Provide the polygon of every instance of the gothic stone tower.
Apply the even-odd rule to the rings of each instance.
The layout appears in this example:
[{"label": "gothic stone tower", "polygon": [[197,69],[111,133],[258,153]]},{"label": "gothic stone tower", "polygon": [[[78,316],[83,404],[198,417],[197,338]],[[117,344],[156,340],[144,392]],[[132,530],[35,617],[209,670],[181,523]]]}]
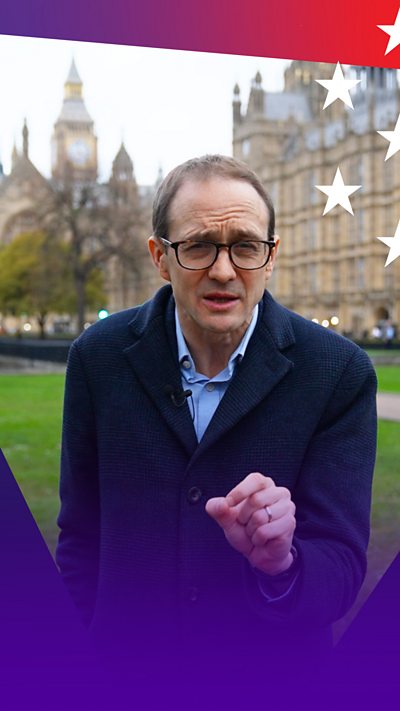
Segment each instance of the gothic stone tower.
[{"label": "gothic stone tower", "polygon": [[95,181],[97,176],[97,138],[94,133],[94,124],[87,110],[83,98],[82,83],[73,60],[72,62],[70,70],[64,86],[64,99],[61,112],[54,126],[54,131],[52,139],[52,175],[55,180],[63,181],[68,179],[75,183],[83,183]]}]

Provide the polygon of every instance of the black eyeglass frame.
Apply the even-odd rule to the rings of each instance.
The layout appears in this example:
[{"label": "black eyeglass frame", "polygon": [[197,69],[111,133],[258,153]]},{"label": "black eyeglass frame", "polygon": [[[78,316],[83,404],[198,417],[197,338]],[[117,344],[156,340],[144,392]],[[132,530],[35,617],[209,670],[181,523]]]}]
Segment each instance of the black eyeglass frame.
[{"label": "black eyeglass frame", "polygon": [[[231,262],[236,269],[241,269],[247,271],[251,271],[260,269],[266,266],[270,259],[272,251],[276,244],[276,240],[239,240],[228,245],[223,243],[219,243],[203,240],[184,240],[173,242],[165,238],[160,237],[161,242],[174,250],[177,262],[182,268],[193,271],[198,271],[210,269],[218,259],[219,253],[221,248],[225,248],[228,249],[229,258]],[[183,265],[180,261],[178,255],[178,251],[179,245],[192,241],[193,242],[216,246],[217,250],[214,260],[206,267],[188,267]],[[268,244],[269,250],[266,260],[262,265],[255,267],[240,267],[236,265],[232,257],[231,251],[235,244],[246,241],[251,242],[258,242],[261,244]]]}]

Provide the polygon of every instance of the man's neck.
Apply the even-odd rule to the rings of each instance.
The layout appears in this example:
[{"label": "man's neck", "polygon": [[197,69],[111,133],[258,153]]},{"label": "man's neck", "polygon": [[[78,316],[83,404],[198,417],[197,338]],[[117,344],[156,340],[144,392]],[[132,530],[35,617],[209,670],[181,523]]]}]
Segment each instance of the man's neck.
[{"label": "man's neck", "polygon": [[239,345],[251,322],[245,322],[240,329],[230,332],[219,333],[208,330],[195,332],[191,325],[185,317],[185,315],[178,312],[179,322],[184,338],[194,362],[196,372],[200,373],[210,378],[215,376],[226,368],[231,356]]},{"label": "man's neck", "polygon": [[241,341],[244,332],[234,338],[234,334],[211,334],[201,342],[192,342],[187,338],[185,333],[182,328],[184,337],[194,361],[196,372],[203,374],[209,378],[213,377],[226,368],[230,357]]}]

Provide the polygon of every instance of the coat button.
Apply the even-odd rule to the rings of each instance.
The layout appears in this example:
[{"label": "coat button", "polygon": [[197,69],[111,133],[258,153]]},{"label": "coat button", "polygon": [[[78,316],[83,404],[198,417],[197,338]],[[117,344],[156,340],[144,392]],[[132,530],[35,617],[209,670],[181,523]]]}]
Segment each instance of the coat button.
[{"label": "coat button", "polygon": [[194,486],[189,489],[187,493],[187,498],[189,502],[194,504],[199,502],[202,496],[202,492],[198,487]]},{"label": "coat button", "polygon": [[190,587],[188,591],[188,601],[193,603],[197,601],[198,599],[198,589],[195,587]]}]

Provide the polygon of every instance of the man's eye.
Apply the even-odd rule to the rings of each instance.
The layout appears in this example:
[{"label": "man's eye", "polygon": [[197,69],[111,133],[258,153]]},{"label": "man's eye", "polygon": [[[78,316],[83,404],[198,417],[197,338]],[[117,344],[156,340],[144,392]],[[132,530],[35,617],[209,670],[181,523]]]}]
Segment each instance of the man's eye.
[{"label": "man's eye", "polygon": [[241,241],[243,242],[239,242],[235,243],[234,247],[235,251],[246,252],[250,253],[254,252],[258,252],[260,247],[260,243],[248,241]]},{"label": "man's eye", "polygon": [[182,251],[187,253],[188,252],[192,252],[206,251],[210,250],[211,246],[212,245],[202,242],[186,242],[181,245],[181,247]]}]

